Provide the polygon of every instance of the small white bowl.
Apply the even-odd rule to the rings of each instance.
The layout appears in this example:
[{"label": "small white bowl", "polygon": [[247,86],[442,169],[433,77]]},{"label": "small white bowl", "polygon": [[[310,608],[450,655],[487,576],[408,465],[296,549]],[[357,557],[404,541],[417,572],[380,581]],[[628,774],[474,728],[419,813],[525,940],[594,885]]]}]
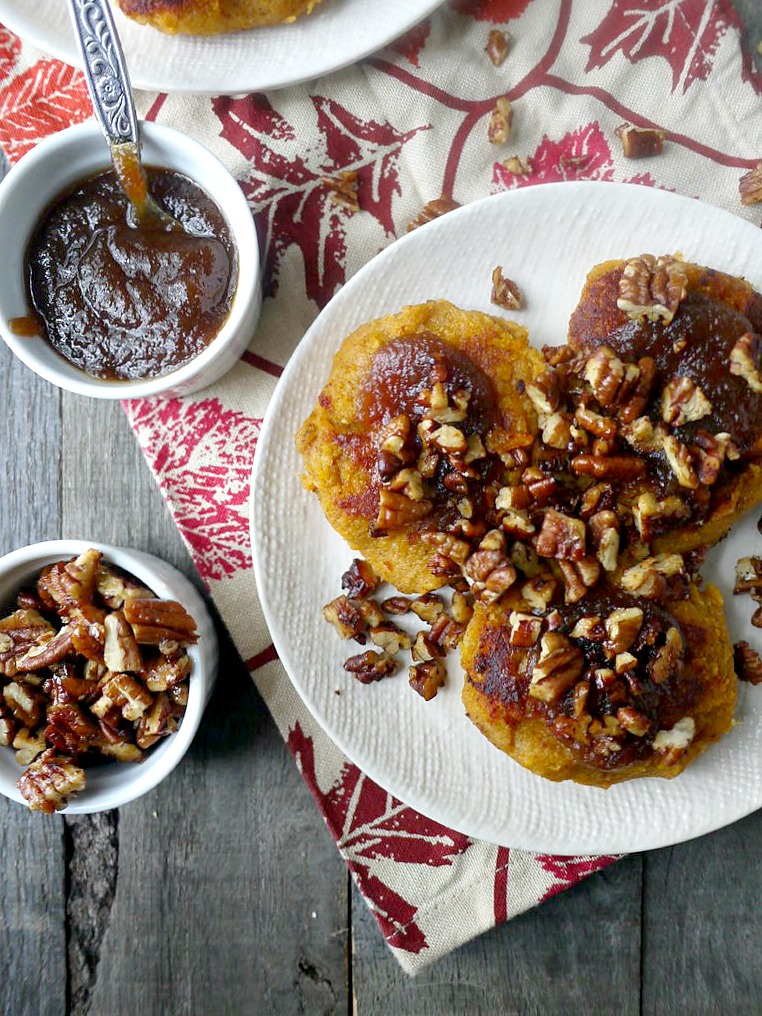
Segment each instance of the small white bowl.
[{"label": "small white bowl", "polygon": [[26,316],[30,310],[25,274],[25,253],[31,235],[47,206],[76,182],[110,168],[109,149],[98,125],[92,121],[59,132],[44,140],[14,166],[0,184],[0,245],[4,254],[0,276],[0,335],[13,352],[37,374],[66,390],[97,398],[116,399],[159,396],[167,398],[188,394],[211,384],[234,366],[251,341],[259,316],[261,300],[258,241],[251,211],[238,182],[204,145],[173,129],[148,122],[141,123],[142,152],[145,164],[176,170],[191,178],[215,201],[227,221],[238,253],[238,282],[230,313],[221,330],[202,353],[179,369],[161,377],[142,381],[107,381],[91,377],[65,359],[44,338],[15,335],[8,326],[10,318]]},{"label": "small white bowl", "polygon": [[[203,599],[188,579],[168,563],[141,551],[82,541],[59,540],[43,542],[21,548],[0,558],[0,611],[4,614],[14,609],[14,597],[22,587],[28,584],[49,564],[77,556],[90,547],[103,551],[104,560],[132,574],[160,597],[179,601],[195,619],[199,636],[198,642],[187,650],[192,663],[187,707],[177,732],[163,739],[138,763],[125,763],[109,760],[100,765],[86,769],[86,787],[71,798],[66,814],[87,814],[119,807],[149,792],[176,767],[187,751],[197,731],[212,690],[216,674],[218,648],[214,626]],[[24,769],[16,763],[14,749],[0,746],[0,793],[12,800],[27,806],[16,785]]]}]

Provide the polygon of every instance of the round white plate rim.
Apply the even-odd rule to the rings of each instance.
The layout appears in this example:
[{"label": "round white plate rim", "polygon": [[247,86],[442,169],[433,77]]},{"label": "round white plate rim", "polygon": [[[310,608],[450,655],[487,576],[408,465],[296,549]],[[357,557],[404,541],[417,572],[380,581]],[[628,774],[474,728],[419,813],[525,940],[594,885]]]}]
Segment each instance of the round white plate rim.
[{"label": "round white plate rim", "polygon": [[[346,4],[334,15],[339,30],[348,29],[353,44],[344,50],[320,44],[320,8],[289,25],[279,25],[216,36],[171,36],[131,22],[120,11],[115,12],[134,88],[152,91],[203,94],[239,94],[273,90],[305,82],[345,68],[368,57],[404,34],[435,11],[444,0],[394,0],[396,5],[390,17],[388,7],[383,18],[378,8],[368,31],[357,31],[364,23],[357,13],[358,0],[330,0],[333,5]],[[200,56],[205,44],[223,49],[236,44],[245,36],[251,36],[253,57],[246,61],[242,70],[226,71],[213,81],[193,69],[201,60],[182,60],[183,75],[163,79],[162,61],[146,58],[140,51],[138,31],[153,44],[164,40],[168,46],[192,48]],[[29,10],[30,0],[0,0],[0,22],[16,34],[54,57],[77,67],[82,66],[63,0],[59,0],[65,25],[64,34],[60,34],[61,18],[38,19]],[[283,31],[288,33],[283,40],[291,45],[297,43],[299,52],[316,54],[315,62],[305,64],[303,71],[270,69],[257,71],[257,48],[278,37]],[[291,52],[290,59],[296,65],[298,54]]]},{"label": "round white plate rim", "polygon": [[[255,578],[265,619],[280,659],[300,697],[318,723],[340,750],[370,778],[407,805],[439,822],[471,837],[531,851],[573,855],[593,853],[619,853],[663,847],[697,837],[739,820],[762,806],[762,783],[759,788],[759,796],[737,805],[730,816],[725,815],[719,820],[707,810],[703,818],[693,817],[689,830],[681,830],[677,836],[660,827],[645,828],[635,843],[628,832],[626,839],[617,840],[615,831],[606,842],[591,842],[583,837],[562,843],[536,840],[518,830],[503,831],[466,827],[453,818],[446,806],[442,809],[437,802],[396,787],[393,775],[363,755],[343,732],[327,722],[301,678],[298,666],[290,650],[290,639],[268,597],[266,577],[258,547],[258,520],[264,515],[261,492],[266,488],[261,479],[266,471],[280,406],[288,394],[290,380],[313,352],[312,347],[327,319],[373,277],[404,245],[421,243],[425,231],[429,231],[429,241],[437,229],[454,229],[459,217],[478,216],[488,202],[508,202],[514,209],[519,202],[534,202],[541,191],[543,198],[562,192],[570,204],[604,188],[613,201],[636,199],[664,205],[664,210],[705,209],[758,244],[762,238],[755,226],[725,210],[670,192],[629,184],[576,181],[544,184],[489,196],[448,213],[446,226],[438,219],[396,241],[365,265],[335,296],[311,325],[285,368],[271,399],[260,433],[251,477],[250,522]],[[606,791],[569,784],[551,784],[598,795],[612,794],[633,787],[631,782]],[[694,776],[708,756],[703,756],[681,778],[684,782]],[[324,353],[323,384],[328,372],[331,353]],[[639,783],[668,788],[666,781],[648,780]],[[376,316],[400,310],[399,304],[378,311]],[[515,767],[511,760],[501,757],[499,761]],[[542,784],[548,782],[532,776]]]}]

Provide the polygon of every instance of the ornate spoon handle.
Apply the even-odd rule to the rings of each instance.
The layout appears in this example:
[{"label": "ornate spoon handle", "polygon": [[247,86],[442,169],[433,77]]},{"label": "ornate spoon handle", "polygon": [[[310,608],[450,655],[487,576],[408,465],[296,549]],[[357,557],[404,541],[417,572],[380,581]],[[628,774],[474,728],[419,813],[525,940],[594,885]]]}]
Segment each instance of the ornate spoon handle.
[{"label": "ornate spoon handle", "polygon": [[108,0],[68,0],[95,114],[110,146],[131,143],[139,148],[138,124],[123,52],[113,19]]}]

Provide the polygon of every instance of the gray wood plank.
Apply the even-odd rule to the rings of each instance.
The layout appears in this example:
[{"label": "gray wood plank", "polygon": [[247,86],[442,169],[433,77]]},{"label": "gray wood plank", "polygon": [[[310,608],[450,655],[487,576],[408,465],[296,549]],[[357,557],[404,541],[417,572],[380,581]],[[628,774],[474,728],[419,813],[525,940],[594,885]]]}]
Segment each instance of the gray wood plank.
[{"label": "gray wood plank", "polygon": [[[3,798],[0,802],[0,952],[3,974],[0,978],[0,1012],[47,1016],[58,1016],[65,1011],[67,986],[65,929],[65,849],[62,819],[32,814]],[[0,350],[0,399],[4,409],[0,422],[0,457],[4,470],[3,496],[0,500],[0,554],[20,546],[57,535],[59,523],[59,490],[58,453],[60,430],[58,392],[28,371],[3,344]]]},{"label": "gray wood plank", "polygon": [[[224,644],[218,686],[198,737],[183,764],[152,794],[121,809],[111,832],[71,823],[78,877],[72,880],[70,954],[75,1004],[70,1014],[132,1012],[181,1015],[204,1012],[219,1016],[260,1013],[343,1013],[347,1011],[346,943],[348,936],[348,876],[314,804],[260,697],[230,644]],[[130,544],[160,554],[193,576],[193,568],[119,406],[64,397],[63,528],[66,535]],[[82,456],[80,448],[98,448],[98,455]],[[103,891],[113,898],[102,907]]]},{"label": "gray wood plank", "polygon": [[762,863],[758,848],[762,831],[762,811],[738,823],[698,840],[646,855],[644,901],[643,1013],[647,1016],[707,1016],[759,1012],[762,1008],[762,986],[759,969],[759,943],[762,938],[762,912],[758,903],[762,894]]},{"label": "gray wood plank", "polygon": [[639,1013],[641,857],[629,857],[531,911],[461,947],[411,979],[401,972],[383,944],[374,921],[356,889],[352,888],[353,988],[356,1016],[398,1016],[402,1013],[425,1016],[547,1016],[635,1016]]}]

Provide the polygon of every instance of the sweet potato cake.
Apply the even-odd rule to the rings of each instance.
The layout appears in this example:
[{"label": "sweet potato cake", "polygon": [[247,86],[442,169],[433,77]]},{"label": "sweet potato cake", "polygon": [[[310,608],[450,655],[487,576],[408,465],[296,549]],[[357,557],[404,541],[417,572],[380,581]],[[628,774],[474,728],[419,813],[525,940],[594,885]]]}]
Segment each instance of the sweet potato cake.
[{"label": "sweet potato cake", "polygon": [[165,33],[176,34],[210,35],[293,21],[302,14],[310,13],[319,0],[116,0],[123,13],[137,22],[151,26]]},{"label": "sweet potato cake", "polygon": [[297,435],[297,446],[304,459],[304,486],[316,493],[330,524],[368,560],[378,575],[404,592],[425,592],[446,584],[470,551],[469,538],[486,530],[482,518],[500,489],[505,458],[514,450],[533,443],[537,419],[522,386],[543,370],[543,358],[528,345],[526,330],[513,323],[474,311],[463,311],[444,301],[432,301],[365,324],[344,340],[317,404]]},{"label": "sweet potato cake", "polygon": [[[647,467],[631,490],[629,509],[643,519],[654,548],[681,552],[717,542],[741,514],[762,498],[762,297],[744,280],[673,257],[645,255],[624,261],[610,261],[597,266],[589,273],[578,305],[570,319],[568,342],[585,383],[583,397],[585,409],[613,423],[607,438],[617,457],[640,457]],[[599,475],[603,476],[606,468],[599,463]]]},{"label": "sweet potato cake", "polygon": [[517,591],[489,606],[478,604],[461,646],[465,677],[462,697],[468,716],[492,743],[526,768],[552,781],[570,780],[603,788],[636,777],[656,776],[670,779],[682,772],[691,761],[731,728],[736,695],[733,653],[724,618],[722,596],[712,585],[702,589],[693,581],[685,599],[663,604],[604,585],[590,592],[585,599],[537,614]]}]

